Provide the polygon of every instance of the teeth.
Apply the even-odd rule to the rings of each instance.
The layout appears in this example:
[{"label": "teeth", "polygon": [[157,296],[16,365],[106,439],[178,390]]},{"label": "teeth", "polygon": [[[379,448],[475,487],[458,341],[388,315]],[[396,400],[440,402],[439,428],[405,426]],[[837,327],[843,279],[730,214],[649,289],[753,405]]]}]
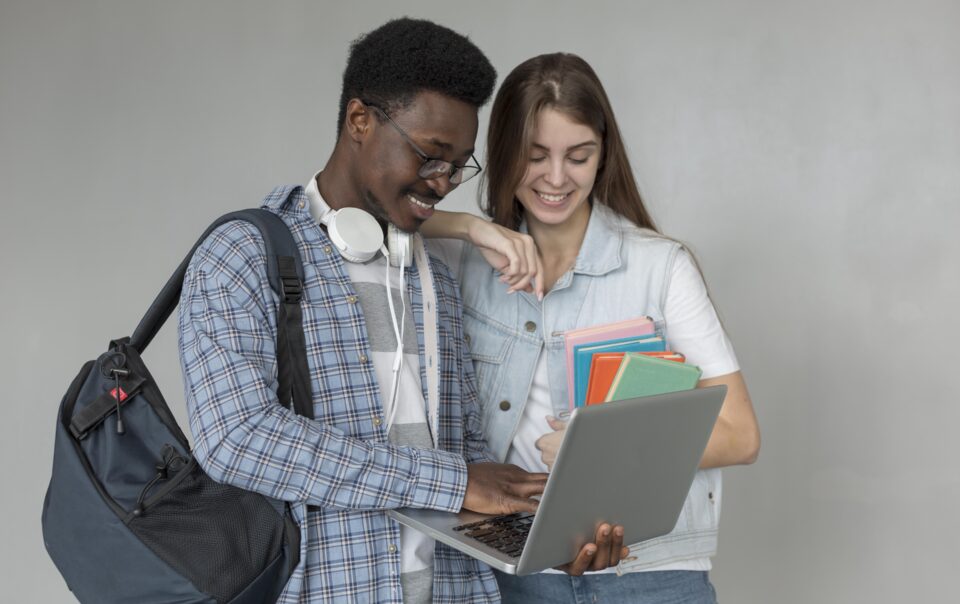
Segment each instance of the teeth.
[{"label": "teeth", "polygon": [[539,192],[538,191],[538,195],[545,200],[551,202],[558,202],[564,199],[568,195],[566,194],[552,195]]},{"label": "teeth", "polygon": [[420,201],[412,196],[408,195],[408,199],[416,206],[423,209],[430,209],[433,207],[430,205]]}]

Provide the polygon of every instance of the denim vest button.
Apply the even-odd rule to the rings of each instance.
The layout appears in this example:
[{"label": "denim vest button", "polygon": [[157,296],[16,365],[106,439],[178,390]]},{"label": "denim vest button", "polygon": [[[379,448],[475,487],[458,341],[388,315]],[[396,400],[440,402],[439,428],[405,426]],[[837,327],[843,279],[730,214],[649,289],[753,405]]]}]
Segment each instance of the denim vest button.
[{"label": "denim vest button", "polygon": [[535,322],[531,321],[527,321],[524,326],[527,332],[533,332],[536,330],[537,326]]},{"label": "denim vest button", "polygon": [[511,403],[508,401],[504,400],[499,403],[499,408],[504,411],[508,411],[511,407]]}]

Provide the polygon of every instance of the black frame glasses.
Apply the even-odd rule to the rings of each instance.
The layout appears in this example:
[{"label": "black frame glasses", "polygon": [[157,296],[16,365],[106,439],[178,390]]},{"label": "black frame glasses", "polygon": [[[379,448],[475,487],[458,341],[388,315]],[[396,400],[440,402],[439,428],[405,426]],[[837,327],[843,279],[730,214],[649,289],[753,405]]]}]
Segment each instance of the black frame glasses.
[{"label": "black frame glasses", "polygon": [[447,176],[451,184],[458,185],[469,180],[479,174],[482,169],[474,155],[470,154],[474,165],[465,165],[461,166],[439,158],[432,157],[425,153],[393,119],[387,114],[385,110],[375,104],[364,101],[365,105],[375,110],[383,116],[410,146],[422,161],[418,174],[420,178],[428,180]]}]

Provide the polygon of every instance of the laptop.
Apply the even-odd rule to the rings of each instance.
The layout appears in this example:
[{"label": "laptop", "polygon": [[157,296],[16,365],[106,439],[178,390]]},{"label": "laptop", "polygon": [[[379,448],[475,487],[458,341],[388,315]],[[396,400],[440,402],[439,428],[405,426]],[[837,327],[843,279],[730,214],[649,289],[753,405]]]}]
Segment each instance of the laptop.
[{"label": "laptop", "polygon": [[584,544],[592,541],[601,522],[624,526],[624,544],[632,544],[669,533],[675,526],[724,399],[726,387],[721,385],[583,407],[574,409],[536,514],[485,515],[467,511],[457,513],[405,508],[388,512],[398,521],[508,574],[526,575],[572,561]]}]

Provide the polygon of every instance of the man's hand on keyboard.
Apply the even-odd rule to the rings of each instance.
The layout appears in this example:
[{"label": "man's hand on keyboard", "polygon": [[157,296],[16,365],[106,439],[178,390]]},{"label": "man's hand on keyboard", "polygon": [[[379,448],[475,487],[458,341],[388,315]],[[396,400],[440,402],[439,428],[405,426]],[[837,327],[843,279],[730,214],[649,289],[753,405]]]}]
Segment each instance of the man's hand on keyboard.
[{"label": "man's hand on keyboard", "polygon": [[517,512],[536,512],[538,501],[530,497],[542,494],[549,475],[545,473],[529,473],[514,465],[494,463],[468,463],[468,482],[463,504],[463,509],[481,513],[494,514],[507,514]]}]

